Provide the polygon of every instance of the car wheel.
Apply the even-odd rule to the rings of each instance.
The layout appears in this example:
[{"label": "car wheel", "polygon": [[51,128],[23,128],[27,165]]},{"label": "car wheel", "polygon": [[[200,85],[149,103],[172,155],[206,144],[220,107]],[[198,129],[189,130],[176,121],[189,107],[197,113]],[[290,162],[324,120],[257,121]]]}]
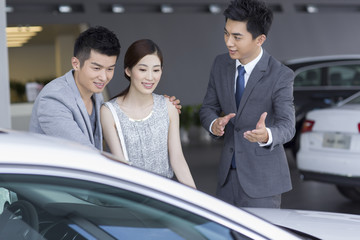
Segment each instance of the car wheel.
[{"label": "car wheel", "polygon": [[342,195],[351,200],[356,202],[360,201],[360,187],[351,187],[341,186],[337,186],[337,188]]}]

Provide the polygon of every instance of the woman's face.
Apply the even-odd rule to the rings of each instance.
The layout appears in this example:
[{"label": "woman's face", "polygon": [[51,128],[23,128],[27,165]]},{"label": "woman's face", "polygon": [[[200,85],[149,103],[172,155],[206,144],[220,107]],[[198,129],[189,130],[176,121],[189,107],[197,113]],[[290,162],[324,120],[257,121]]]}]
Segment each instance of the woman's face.
[{"label": "woman's face", "polygon": [[160,80],[162,73],[162,68],[161,63],[159,57],[155,54],[150,54],[152,55],[147,55],[140,60],[132,69],[126,68],[125,70],[126,74],[130,77],[131,81],[131,87],[135,88],[139,92],[145,94],[150,94],[154,91],[158,84]]}]

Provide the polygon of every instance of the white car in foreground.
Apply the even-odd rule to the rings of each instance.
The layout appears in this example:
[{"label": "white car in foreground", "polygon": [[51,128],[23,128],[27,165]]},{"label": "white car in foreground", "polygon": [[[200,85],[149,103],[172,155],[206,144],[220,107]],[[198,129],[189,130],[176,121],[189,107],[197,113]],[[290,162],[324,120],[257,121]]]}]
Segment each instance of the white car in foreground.
[{"label": "white car in foreground", "polygon": [[325,182],[335,184],[341,193],[348,198],[356,201],[360,201],[360,92],[357,93],[341,102],[335,107],[310,111],[307,115],[302,129],[300,145],[300,149],[296,158],[297,166],[305,180],[312,180]]},{"label": "white car in foreground", "polygon": [[[268,239],[290,240],[294,239],[357,239],[360,234],[360,217],[355,215],[335,214],[328,213],[319,218],[315,212],[287,210],[286,215],[297,216],[296,219],[285,220],[284,211],[273,209],[271,214],[267,209],[239,209],[201,192],[178,183],[128,165],[94,150],[68,141],[37,135],[4,130],[0,130],[0,187],[8,190],[13,199],[0,215],[0,239],[53,240],[62,240],[71,239],[76,240],[91,239],[112,240],[116,239],[167,240],[187,239],[191,240]],[[331,227],[336,223],[346,227],[339,229]],[[304,213],[308,215],[304,219]],[[253,215],[250,211],[255,211]],[[264,218],[259,218],[255,214]],[[274,222],[277,226],[269,222]]]}]

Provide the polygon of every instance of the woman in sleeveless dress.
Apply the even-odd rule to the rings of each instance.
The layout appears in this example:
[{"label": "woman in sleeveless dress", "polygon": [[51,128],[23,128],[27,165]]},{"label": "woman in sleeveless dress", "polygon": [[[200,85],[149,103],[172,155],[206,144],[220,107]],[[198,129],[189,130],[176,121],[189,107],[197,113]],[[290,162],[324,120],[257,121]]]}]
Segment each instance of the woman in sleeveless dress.
[{"label": "woman in sleeveless dress", "polygon": [[[124,64],[124,70],[125,76],[130,82],[129,87],[101,107],[101,122],[105,140],[113,154],[123,159],[127,156],[132,165],[163,176],[171,179],[175,173],[177,179],[182,183],[194,188],[196,187],[188,166],[183,154],[181,144],[179,130],[179,115],[177,109],[166,97],[153,93],[159,82],[162,74],[163,58],[161,51],[157,45],[152,41],[148,39],[143,39],[135,42],[129,47],[125,55]],[[106,104],[110,104],[115,111],[120,123],[123,137],[122,141],[120,141],[113,116],[109,108]],[[126,153],[122,150],[126,148]]]}]

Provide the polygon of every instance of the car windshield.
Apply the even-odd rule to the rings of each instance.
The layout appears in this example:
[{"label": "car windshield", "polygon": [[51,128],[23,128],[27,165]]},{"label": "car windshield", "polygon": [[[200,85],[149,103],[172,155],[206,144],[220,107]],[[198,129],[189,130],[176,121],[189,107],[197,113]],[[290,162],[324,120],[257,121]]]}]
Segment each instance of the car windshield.
[{"label": "car windshield", "polygon": [[360,104],[360,95],[357,97],[352,99],[345,104]]},{"label": "car windshield", "polygon": [[[143,239],[175,239],[221,239],[233,239],[231,230],[197,215],[155,199],[129,191],[97,183],[78,180],[44,176],[2,175],[0,179],[0,186],[4,189],[11,190],[7,193],[8,205],[0,216],[0,225],[6,222],[7,228],[0,227],[0,235],[9,237],[5,239],[17,239],[14,234],[20,225],[31,226],[29,231],[36,235],[37,239]],[[19,225],[19,216],[13,217],[20,208],[22,223]]]},{"label": "car windshield", "polygon": [[338,103],[338,106],[349,105],[354,105],[354,104],[356,105],[360,104],[360,92],[357,93],[349,97]]}]

